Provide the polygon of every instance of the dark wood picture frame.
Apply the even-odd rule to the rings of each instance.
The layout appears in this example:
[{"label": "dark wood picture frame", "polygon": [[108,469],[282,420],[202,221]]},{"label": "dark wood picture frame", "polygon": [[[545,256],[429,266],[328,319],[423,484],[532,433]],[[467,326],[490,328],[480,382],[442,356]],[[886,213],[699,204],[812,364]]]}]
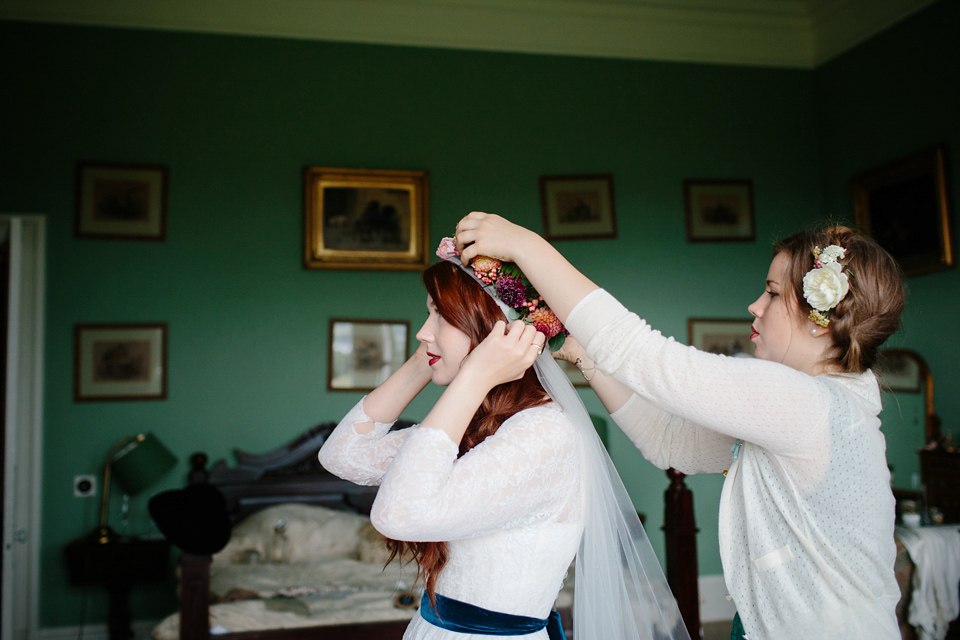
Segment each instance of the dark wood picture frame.
[{"label": "dark wood picture frame", "polygon": [[863,232],[871,236],[897,260],[906,276],[913,276],[952,268],[955,263],[952,246],[952,237],[945,176],[945,151],[943,147],[935,147],[858,174],[852,179],[851,184],[857,226]]},{"label": "dark wood picture frame", "polygon": [[79,162],[76,168],[75,237],[85,239],[161,241],[166,240],[169,181],[169,169],[166,165],[95,162]]},{"label": "dark wood picture frame", "polygon": [[305,170],[304,265],[307,269],[408,270],[423,270],[429,263],[428,173],[421,171],[350,169],[319,167],[309,167]]},{"label": "dark wood picture frame", "polygon": [[371,391],[384,381],[405,362],[409,355],[410,322],[406,320],[330,318],[329,331],[327,390],[332,391]]},{"label": "dark wood picture frame", "polygon": [[699,180],[688,179],[683,182],[687,238],[688,242],[751,242],[755,240],[755,216],[752,180],[746,179]]},{"label": "dark wood picture frame", "polygon": [[585,174],[581,175],[553,175],[540,177],[540,189],[544,236],[548,240],[562,240],[616,238],[617,233],[612,174]]},{"label": "dark wood picture frame", "polygon": [[750,338],[752,331],[752,319],[688,318],[688,345],[693,346],[702,351],[730,356],[753,357],[754,353],[754,346]]},{"label": "dark wood picture frame", "polygon": [[162,400],[167,398],[167,323],[103,323],[99,324],[75,324],[74,329],[74,397],[75,402],[100,401]]}]

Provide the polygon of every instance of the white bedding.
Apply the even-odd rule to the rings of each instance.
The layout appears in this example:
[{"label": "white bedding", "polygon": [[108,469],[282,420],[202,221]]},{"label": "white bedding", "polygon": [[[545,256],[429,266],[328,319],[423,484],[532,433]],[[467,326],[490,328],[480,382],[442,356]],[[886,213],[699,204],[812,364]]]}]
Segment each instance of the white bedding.
[{"label": "white bedding", "polygon": [[[423,585],[413,586],[416,575],[416,565],[394,562],[384,567],[387,554],[382,537],[374,531],[365,517],[317,507],[289,504],[269,508],[255,514],[236,527],[227,546],[214,557],[211,567],[210,589],[213,602],[231,597],[240,588],[252,599],[216,603],[210,606],[211,633],[410,620],[416,609],[398,607],[393,604],[397,594],[412,591],[418,604]],[[153,640],[177,640],[179,636],[179,613],[173,613],[152,630]],[[572,587],[566,587],[558,599],[557,607],[572,607]],[[280,519],[285,523],[281,541],[275,528]],[[572,584],[572,572],[566,583]]]},{"label": "white bedding", "polygon": [[[336,625],[380,621],[409,620],[415,610],[394,607],[394,598],[399,592],[409,590],[415,575],[412,567],[402,568],[394,562],[381,572],[381,565],[374,565],[351,559],[332,559],[310,563],[298,563],[270,565],[238,565],[227,571],[216,571],[210,583],[225,591],[238,584],[261,594],[261,599],[213,604],[210,608],[211,630],[230,631]],[[175,613],[163,620],[153,631],[154,640],[176,640],[179,636],[179,614]],[[275,594],[299,588],[307,592],[301,598],[303,612],[272,610],[270,606],[287,605]]]}]

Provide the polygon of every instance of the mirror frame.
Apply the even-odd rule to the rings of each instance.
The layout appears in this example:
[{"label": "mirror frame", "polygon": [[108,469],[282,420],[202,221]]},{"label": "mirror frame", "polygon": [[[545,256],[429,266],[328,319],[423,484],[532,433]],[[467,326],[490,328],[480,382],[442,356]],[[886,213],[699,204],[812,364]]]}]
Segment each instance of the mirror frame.
[{"label": "mirror frame", "polygon": [[912,350],[900,348],[891,348],[880,350],[877,366],[882,391],[891,392],[890,388],[884,390],[881,363],[885,355],[898,355],[910,359],[917,365],[923,386],[924,400],[925,430],[925,443],[928,444],[939,439],[941,435],[940,428],[940,420],[934,411],[934,383],[933,376],[924,358]]}]

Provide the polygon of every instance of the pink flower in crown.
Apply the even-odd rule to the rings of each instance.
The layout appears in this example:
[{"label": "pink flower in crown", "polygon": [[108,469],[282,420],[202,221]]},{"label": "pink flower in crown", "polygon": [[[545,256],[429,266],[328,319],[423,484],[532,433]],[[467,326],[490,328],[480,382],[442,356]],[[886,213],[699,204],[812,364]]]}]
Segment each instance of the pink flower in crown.
[{"label": "pink flower in crown", "polygon": [[545,307],[541,307],[534,310],[527,316],[526,320],[530,323],[534,325],[536,329],[544,334],[548,340],[561,332],[564,328],[558,317],[549,309]]},{"label": "pink flower in crown", "polygon": [[496,283],[496,290],[497,296],[506,305],[514,309],[519,309],[526,306],[526,285],[519,278],[512,276],[504,275],[499,278]]},{"label": "pink flower in crown", "polygon": [[500,270],[502,266],[502,262],[497,259],[482,255],[477,257],[472,261],[472,266],[477,277],[486,284],[491,284],[497,281],[500,274]]},{"label": "pink flower in crown", "polygon": [[456,248],[456,244],[454,239],[449,237],[444,237],[441,241],[436,251],[436,255],[443,260],[451,260],[458,257],[460,255]]}]

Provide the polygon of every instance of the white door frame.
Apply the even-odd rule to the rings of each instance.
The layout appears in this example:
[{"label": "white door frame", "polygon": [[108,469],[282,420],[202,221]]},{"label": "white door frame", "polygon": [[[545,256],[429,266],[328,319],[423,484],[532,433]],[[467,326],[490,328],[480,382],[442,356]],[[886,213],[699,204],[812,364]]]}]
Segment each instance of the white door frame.
[{"label": "white door frame", "polygon": [[6,413],[2,546],[3,562],[3,595],[0,637],[12,640],[36,640],[39,631],[39,564],[41,499],[43,358],[45,275],[45,217],[38,215],[0,214],[0,225],[8,227],[10,240],[10,274],[8,307],[7,366]]}]

